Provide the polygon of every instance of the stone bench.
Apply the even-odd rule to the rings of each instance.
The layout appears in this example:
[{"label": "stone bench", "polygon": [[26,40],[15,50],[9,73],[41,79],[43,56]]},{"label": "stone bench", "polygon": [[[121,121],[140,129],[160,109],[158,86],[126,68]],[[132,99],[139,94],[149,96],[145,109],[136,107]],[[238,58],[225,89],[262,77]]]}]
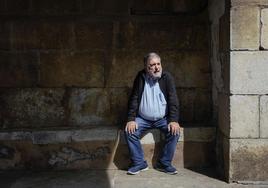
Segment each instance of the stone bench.
[{"label": "stone bench", "polygon": [[[123,132],[113,127],[101,127],[97,128],[78,129],[62,130],[47,130],[25,131],[10,131],[0,132],[0,169],[22,169],[27,168],[40,169],[119,169],[125,169],[130,164],[127,146],[124,137]],[[173,162],[176,167],[200,167],[212,165],[215,158],[215,127],[199,127],[197,128],[185,128],[181,130],[181,134]],[[158,130],[152,130],[141,139],[145,153],[145,157],[151,167],[156,160],[162,144],[163,136]]]}]

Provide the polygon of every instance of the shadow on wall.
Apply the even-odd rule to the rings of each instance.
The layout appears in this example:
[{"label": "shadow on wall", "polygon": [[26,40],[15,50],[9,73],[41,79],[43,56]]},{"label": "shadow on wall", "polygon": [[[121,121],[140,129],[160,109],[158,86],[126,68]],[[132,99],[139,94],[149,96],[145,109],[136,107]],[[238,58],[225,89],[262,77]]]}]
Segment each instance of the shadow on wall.
[{"label": "shadow on wall", "polygon": [[215,139],[215,127],[188,127],[183,129],[183,133],[181,136],[181,140],[184,140],[179,142],[177,150],[183,153],[182,157],[183,167],[191,170],[205,175],[214,178],[219,178],[216,168]]}]

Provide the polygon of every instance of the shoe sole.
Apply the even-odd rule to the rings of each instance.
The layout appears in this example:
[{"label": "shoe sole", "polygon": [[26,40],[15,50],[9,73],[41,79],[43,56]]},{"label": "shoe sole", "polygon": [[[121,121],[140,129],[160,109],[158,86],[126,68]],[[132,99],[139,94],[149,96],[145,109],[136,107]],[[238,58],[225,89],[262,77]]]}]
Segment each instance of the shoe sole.
[{"label": "shoe sole", "polygon": [[170,175],[174,175],[178,173],[178,171],[170,172],[168,172],[163,169],[159,168],[154,168],[159,171],[164,172]]},{"label": "shoe sole", "polygon": [[141,171],[145,171],[149,169],[149,167],[147,167],[145,168],[140,170],[136,172],[134,172],[128,171],[127,174],[131,175],[135,175],[141,172]]}]

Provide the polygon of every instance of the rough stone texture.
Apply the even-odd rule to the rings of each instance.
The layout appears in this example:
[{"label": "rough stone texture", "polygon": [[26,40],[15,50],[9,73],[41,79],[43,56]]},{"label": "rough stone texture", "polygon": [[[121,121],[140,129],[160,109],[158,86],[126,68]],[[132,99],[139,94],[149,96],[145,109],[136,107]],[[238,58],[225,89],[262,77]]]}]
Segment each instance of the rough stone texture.
[{"label": "rough stone texture", "polygon": [[96,125],[117,125],[123,123],[125,120],[127,100],[127,94],[125,89],[114,89],[110,90],[100,89],[73,89],[70,95],[69,107],[70,111],[70,115],[69,124],[73,125],[73,126],[77,125],[81,126]]},{"label": "rough stone texture", "polygon": [[36,53],[26,52],[18,53],[6,52],[2,51],[4,52],[0,52],[0,87],[29,87],[36,86],[38,82],[38,77],[39,73],[38,68],[39,68],[38,63],[38,57]]},{"label": "rough stone texture", "polygon": [[[84,129],[74,130],[63,130],[25,131],[1,132],[0,135],[0,165],[2,169],[11,168],[27,168],[32,167],[64,169],[67,168],[73,169],[86,168],[92,169],[101,168],[107,169],[112,168],[126,169],[130,163],[128,150],[124,136],[124,132],[120,132],[115,128],[105,127],[103,128]],[[201,167],[211,165],[213,161],[214,155],[213,143],[215,138],[215,128],[187,128],[181,130],[181,136],[174,159],[174,164],[178,167]],[[151,166],[155,163],[161,151],[163,137],[160,137],[160,131],[156,130],[152,130],[140,140],[144,149],[145,158]],[[28,162],[33,160],[33,164]],[[106,156],[105,160],[101,159]],[[191,154],[195,152],[194,156]],[[37,162],[39,159],[40,163]]]},{"label": "rough stone texture", "polygon": [[249,50],[255,50],[259,49],[260,25],[260,11],[258,7],[233,7],[231,10],[231,49],[234,50],[248,49]]},{"label": "rough stone texture", "polygon": [[232,95],[230,98],[230,113],[231,111],[230,120],[230,137],[233,138],[258,138],[259,136],[259,97],[257,96],[246,96]]},{"label": "rough stone texture", "polygon": [[260,99],[260,137],[263,138],[268,138],[268,96],[261,96]]},{"label": "rough stone texture", "polygon": [[60,126],[64,125],[64,109],[63,105],[64,101],[64,89],[32,89],[0,89],[0,98],[1,104],[0,117],[1,127],[7,129],[12,128],[35,127],[51,127]]},{"label": "rough stone texture", "polygon": [[110,160],[114,145],[114,142],[100,141],[82,142],[78,142],[66,144],[61,144],[39,145],[35,144],[35,145],[25,141],[16,142],[8,141],[6,142],[1,142],[1,147],[11,148],[15,151],[13,159],[0,159],[1,169],[8,169],[15,168],[19,169],[24,168],[37,168],[46,169],[50,168],[59,169],[83,169],[87,168],[96,169],[109,169],[109,165],[112,165]]},{"label": "rough stone texture", "polygon": [[107,79],[106,77],[108,87],[132,87],[135,77],[138,72],[139,71],[143,69],[143,57],[146,53],[145,52],[137,51],[132,51],[130,54],[129,51],[116,51],[111,60],[112,62],[108,65],[106,65],[107,69]]},{"label": "rough stone texture", "polygon": [[225,94],[220,93],[218,99],[219,99],[218,108],[219,108],[218,115],[218,122],[220,131],[227,137],[231,136],[230,135],[230,116],[231,112],[230,105],[230,96]]},{"label": "rough stone texture", "polygon": [[208,50],[208,25],[204,24],[184,24],[172,21],[153,21],[141,22],[133,21],[125,23],[124,22],[120,23],[116,26],[116,47],[124,49],[149,49],[153,51],[157,51],[165,49],[169,50],[176,49],[185,49]]},{"label": "rough stone texture", "polygon": [[260,51],[258,52],[231,52],[230,71],[230,89],[232,94],[268,94],[268,53],[267,51]]},{"label": "rough stone texture", "polygon": [[268,173],[267,169],[268,167],[267,157],[268,153],[268,139],[231,139],[230,142],[230,181],[244,181],[248,180],[255,181],[267,181]]},{"label": "rough stone texture", "polygon": [[261,30],[261,47],[265,49],[268,49],[268,9],[266,8],[267,9],[262,9],[261,12],[261,21],[262,25]]},{"label": "rough stone texture", "polygon": [[40,53],[40,86],[53,87],[75,86],[78,87],[104,87],[104,57],[103,53],[97,52],[64,52],[56,53],[50,52],[52,53]]},{"label": "rough stone texture", "polygon": [[231,1],[231,6],[253,6],[251,5],[255,6],[258,5],[256,6],[261,5],[268,5],[268,2],[265,0],[231,0],[230,3]]},{"label": "rough stone texture", "polygon": [[68,49],[72,48],[73,43],[72,38],[72,27],[71,23],[66,22],[52,21],[13,21],[12,43],[11,44],[13,49]]},{"label": "rough stone texture", "polygon": [[74,25],[75,40],[77,49],[108,49],[112,47],[112,45],[113,27],[112,22],[76,22]]},{"label": "rough stone texture", "polygon": [[230,96],[222,93],[219,97],[219,127],[222,132],[226,137],[231,138],[259,138],[259,96],[232,95]]},{"label": "rough stone texture", "polygon": [[211,83],[210,82],[211,71],[210,69],[208,55],[206,52],[174,52],[171,51],[167,52],[160,53],[161,57],[162,55],[163,68],[171,72],[175,80],[176,86],[179,87],[191,87],[206,88],[210,88]]}]

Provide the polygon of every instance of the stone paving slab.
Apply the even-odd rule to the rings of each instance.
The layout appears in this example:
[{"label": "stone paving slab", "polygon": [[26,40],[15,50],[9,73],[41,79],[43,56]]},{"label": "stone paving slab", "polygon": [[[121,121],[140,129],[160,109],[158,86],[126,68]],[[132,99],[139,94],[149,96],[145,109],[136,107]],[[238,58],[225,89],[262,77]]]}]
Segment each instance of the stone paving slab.
[{"label": "stone paving slab", "polygon": [[268,185],[252,185],[232,184],[228,184],[216,178],[213,170],[209,169],[201,170],[194,170],[184,169],[180,168],[177,175],[170,175],[151,169],[148,170],[137,175],[127,175],[126,171],[118,170],[111,170],[107,171],[101,170],[60,171],[44,171],[40,172],[28,171],[0,171],[0,188],[31,188],[35,187],[42,188],[91,188],[130,188],[170,188],[168,187],[177,188],[248,188],[267,188]]}]

